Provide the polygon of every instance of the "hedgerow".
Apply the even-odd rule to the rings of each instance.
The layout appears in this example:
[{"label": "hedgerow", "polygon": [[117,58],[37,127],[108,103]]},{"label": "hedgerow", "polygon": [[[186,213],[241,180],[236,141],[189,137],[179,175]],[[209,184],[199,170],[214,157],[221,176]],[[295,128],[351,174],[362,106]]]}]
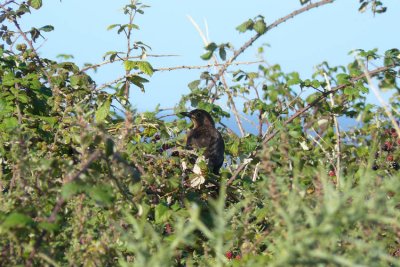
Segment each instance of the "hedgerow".
[{"label": "hedgerow", "polygon": [[[346,66],[332,66],[325,62],[316,67],[312,77],[301,77],[298,72],[285,73],[279,65],[260,62],[255,66],[234,65],[237,57],[271,30],[301,13],[336,2],[328,0],[315,2],[301,1],[301,8],[272,23],[266,23],[263,16],[258,16],[237,26],[239,32],[249,31],[254,36],[241,47],[236,49],[229,44],[207,43],[202,58],[217,66],[217,72],[203,71],[198,79],[189,83],[188,92],[174,108],[173,113],[178,115],[166,120],[162,109],[139,112],[133,108],[129,96],[131,90],[142,90],[151,77],[161,71],[144,60],[148,45],[132,39],[135,29],[134,18],[144,13],[146,6],[133,0],[123,8],[129,23],[111,25],[108,29],[125,36],[130,45],[125,53],[108,52],[103,63],[79,67],[73,62],[60,62],[40,56],[37,47],[43,35],[55,29],[50,25],[37,28],[32,25],[20,25],[21,18],[42,7],[42,0],[6,1],[0,4],[1,37],[4,42],[0,49],[0,224],[0,266],[344,266],[400,266],[400,189],[399,84],[400,53],[397,47],[384,52],[354,50],[355,59]],[[182,168],[182,161],[190,162],[193,151],[185,150],[185,134],[191,125],[178,114],[189,107],[205,109],[212,114],[225,141],[225,163],[219,176],[207,173],[205,183],[192,187],[186,182],[197,175]],[[125,70],[123,77],[105,84],[98,84],[87,72],[105,65],[123,63]],[[380,88],[393,91],[389,104],[378,106],[366,102],[367,93],[379,93]],[[360,11],[383,13],[387,10],[380,1],[361,0]],[[243,125],[243,116],[250,118],[256,126],[256,131],[247,131]],[[232,116],[239,130],[235,131],[223,123]],[[342,122],[350,119],[358,121],[354,127],[343,127]],[[228,68],[233,72],[232,81],[225,75]],[[225,101],[230,110],[222,108]]]}]

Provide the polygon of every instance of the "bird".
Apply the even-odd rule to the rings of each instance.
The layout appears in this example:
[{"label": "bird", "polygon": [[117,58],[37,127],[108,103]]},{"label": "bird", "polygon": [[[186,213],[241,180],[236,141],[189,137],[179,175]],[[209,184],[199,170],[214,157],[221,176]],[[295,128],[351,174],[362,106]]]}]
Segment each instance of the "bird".
[{"label": "bird", "polygon": [[225,145],[221,134],[215,127],[215,123],[211,115],[206,111],[202,109],[196,109],[189,112],[181,112],[180,114],[184,116],[189,117],[193,123],[193,127],[187,134],[186,149],[205,149],[203,155],[207,162],[208,168],[211,171],[216,175],[219,175],[219,171],[222,165],[223,165]]}]

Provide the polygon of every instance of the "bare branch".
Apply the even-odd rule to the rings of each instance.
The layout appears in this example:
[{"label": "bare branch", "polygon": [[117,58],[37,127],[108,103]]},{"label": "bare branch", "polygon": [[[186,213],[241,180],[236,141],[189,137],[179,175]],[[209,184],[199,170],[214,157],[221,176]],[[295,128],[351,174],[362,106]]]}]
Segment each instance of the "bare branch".
[{"label": "bare branch", "polygon": [[[187,69],[203,69],[212,67],[217,66],[221,66],[225,64],[207,64],[209,65],[195,66],[184,66],[186,65],[181,66],[171,67],[162,68],[158,68],[153,70],[154,72],[169,71]],[[135,72],[137,73],[132,73],[127,76],[125,75],[118,78],[110,82],[105,83],[96,88],[97,91],[101,90],[121,81],[131,76],[143,74],[143,72]],[[235,62],[230,65],[247,65],[261,63],[264,61],[250,61],[248,62]]]},{"label": "bare branch", "polygon": [[8,1],[4,2],[6,3],[0,4],[0,7],[4,9],[6,6],[12,3],[16,3],[15,2],[14,0],[10,0]]},{"label": "bare branch", "polygon": [[[83,72],[93,69],[116,62],[123,61],[125,61],[129,59],[140,59],[143,57],[141,56],[132,56],[128,58],[126,57],[121,58],[117,58],[114,60],[107,60],[103,62],[96,64],[90,65],[83,68],[80,70]],[[180,55],[154,55],[148,54],[150,55],[146,55],[146,57],[175,57]]]}]

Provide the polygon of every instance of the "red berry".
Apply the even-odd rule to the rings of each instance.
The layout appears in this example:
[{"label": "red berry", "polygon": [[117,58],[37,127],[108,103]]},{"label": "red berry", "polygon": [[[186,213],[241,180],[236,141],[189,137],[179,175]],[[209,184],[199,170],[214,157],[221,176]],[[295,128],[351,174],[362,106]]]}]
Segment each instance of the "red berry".
[{"label": "red berry", "polygon": [[392,134],[391,132],[391,136],[394,138],[396,138],[398,136],[397,132],[393,132]]},{"label": "red berry", "polygon": [[242,259],[241,258],[241,255],[239,254],[237,255],[236,255],[235,259],[238,260]]},{"label": "red berry", "polygon": [[170,224],[168,222],[165,226],[165,231],[167,234],[171,234],[172,232],[172,228]]},{"label": "red berry", "polygon": [[400,145],[400,139],[398,139],[397,142],[398,145]]},{"label": "red berry", "polygon": [[336,176],[336,175],[334,170],[330,170],[328,174],[331,178],[332,177]]},{"label": "red berry", "polygon": [[231,251],[227,251],[225,254],[226,258],[229,259],[229,260],[233,258],[233,253]]},{"label": "red berry", "polygon": [[394,158],[393,155],[388,155],[387,157],[387,161],[392,162]]},{"label": "red berry", "polygon": [[385,145],[382,147],[383,150],[388,152],[392,150],[393,146],[391,142],[387,141],[383,144]]}]

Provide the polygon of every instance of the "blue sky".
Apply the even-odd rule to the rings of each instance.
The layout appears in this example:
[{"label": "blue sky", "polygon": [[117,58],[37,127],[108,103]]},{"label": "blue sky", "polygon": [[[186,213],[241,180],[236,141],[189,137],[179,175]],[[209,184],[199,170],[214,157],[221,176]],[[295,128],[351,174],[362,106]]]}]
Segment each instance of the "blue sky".
[{"label": "blue sky", "polygon": [[[238,61],[255,61],[257,48],[266,42],[271,46],[266,51],[266,60],[271,64],[280,63],[284,71],[299,71],[302,78],[308,78],[313,71],[314,66],[326,60],[332,65],[347,64],[353,59],[347,52],[357,48],[367,49],[377,48],[381,51],[400,46],[400,38],[396,31],[400,13],[400,1],[384,1],[389,8],[386,14],[374,16],[369,12],[360,14],[358,10],[359,0],[338,0],[333,4],[327,5],[302,14],[270,31],[239,57]],[[179,57],[155,58],[147,58],[154,68],[187,65],[203,65],[208,63],[200,59],[200,55],[204,53],[203,44],[199,35],[186,16],[190,15],[205,30],[205,20],[208,26],[209,39],[217,43],[230,42],[237,48],[253,35],[249,33],[241,34],[234,29],[241,23],[260,14],[270,23],[301,7],[298,0],[283,0],[279,1],[265,0],[230,1],[226,0],[211,1],[177,0],[145,0],[141,2],[150,6],[143,15],[137,17],[135,23],[140,26],[140,31],[134,31],[134,40],[142,41],[152,47],[151,54],[177,54]],[[123,38],[114,31],[107,31],[108,24],[127,23],[127,19],[122,13],[122,7],[129,1],[117,0],[110,1],[102,0],[68,0],[58,1],[44,1],[43,8],[24,19],[22,24],[27,30],[33,25],[38,27],[49,24],[55,26],[55,31],[46,35],[47,40],[41,45],[39,51],[42,56],[54,59],[59,54],[73,54],[75,62],[82,66],[85,62],[94,63],[102,62],[102,56],[108,51],[125,51],[126,44]],[[146,87],[146,93],[142,93],[139,89],[132,87],[131,100],[134,106],[141,110],[152,110],[158,103],[163,107],[173,107],[179,100],[181,96],[189,91],[186,84],[198,78],[202,70],[180,70],[168,72],[156,72]],[[98,84],[113,80],[124,73],[122,63],[115,63],[100,70],[93,76]]]}]

